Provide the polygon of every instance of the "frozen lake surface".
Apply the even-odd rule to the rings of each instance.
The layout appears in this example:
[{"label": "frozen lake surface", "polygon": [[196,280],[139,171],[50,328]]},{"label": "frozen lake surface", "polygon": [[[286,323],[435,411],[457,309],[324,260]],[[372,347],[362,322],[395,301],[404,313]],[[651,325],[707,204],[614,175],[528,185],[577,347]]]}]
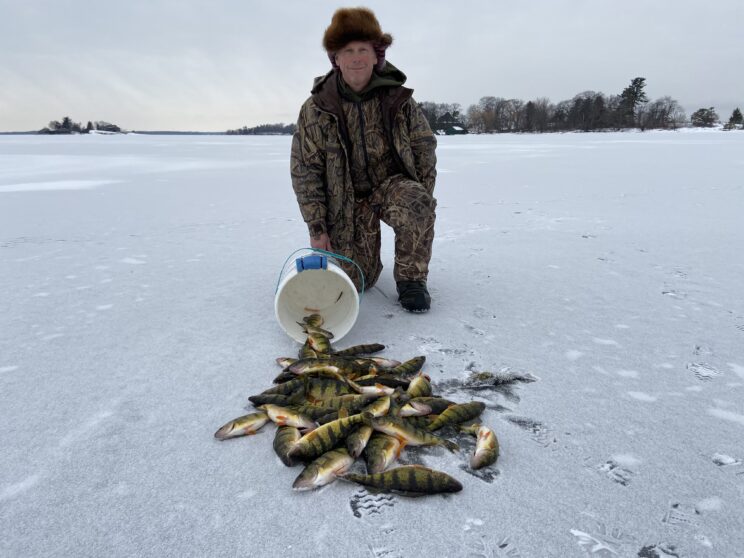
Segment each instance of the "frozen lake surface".
[{"label": "frozen lake surface", "polygon": [[[742,557],[744,550],[744,132],[707,131],[630,133],[440,137],[436,239],[430,277],[433,305],[428,315],[409,315],[395,303],[391,231],[383,230],[385,269],[377,287],[365,295],[357,324],[339,347],[378,341],[388,347],[382,355],[402,360],[423,354],[436,391],[458,401],[481,400],[489,406],[483,417],[500,438],[501,456],[495,466],[476,476],[467,470],[468,451],[452,454],[440,448],[405,452],[406,459],[451,473],[465,486],[460,494],[419,498],[374,494],[340,480],[316,492],[294,493],[290,487],[301,468],[286,468],[272,451],[273,425],[252,437],[220,442],[212,437],[218,426],[246,412],[247,397],[268,387],[279,370],[273,359],[296,354],[298,347],[273,320],[273,290],[285,257],[308,242],[289,181],[289,137],[146,136],[0,137],[0,556],[278,556],[667,557]],[[468,391],[460,384],[473,370],[530,374],[539,380],[498,390]]]}]

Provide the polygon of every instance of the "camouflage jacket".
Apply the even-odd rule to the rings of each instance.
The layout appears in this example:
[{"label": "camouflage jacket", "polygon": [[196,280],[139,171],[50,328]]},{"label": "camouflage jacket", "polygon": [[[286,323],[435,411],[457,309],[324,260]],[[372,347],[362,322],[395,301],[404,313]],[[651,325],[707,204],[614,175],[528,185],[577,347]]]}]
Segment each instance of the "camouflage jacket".
[{"label": "camouflage jacket", "polygon": [[[291,179],[301,213],[312,237],[328,232],[334,251],[349,256],[353,256],[355,192],[350,161],[353,153],[354,142],[360,142],[363,138],[351,137],[344,116],[343,101],[336,84],[336,72],[332,71],[316,80],[311,96],[302,106],[292,143],[291,160]],[[375,107],[366,101],[359,104],[368,117],[376,113],[381,116],[385,139],[391,146],[396,167],[405,175],[425,186],[429,193],[433,193],[436,176],[436,140],[423,114],[412,97],[413,90],[401,86],[380,89],[377,95],[379,106]]]}]

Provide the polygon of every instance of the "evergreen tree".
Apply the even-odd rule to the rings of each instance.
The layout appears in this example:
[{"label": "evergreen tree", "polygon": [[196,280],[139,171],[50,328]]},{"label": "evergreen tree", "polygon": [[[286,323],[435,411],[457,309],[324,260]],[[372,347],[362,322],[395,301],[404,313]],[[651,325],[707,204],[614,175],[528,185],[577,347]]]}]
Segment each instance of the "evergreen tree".
[{"label": "evergreen tree", "polygon": [[634,127],[636,124],[636,113],[642,105],[649,101],[644,90],[645,84],[645,78],[641,77],[632,78],[631,84],[623,90],[620,96],[620,102],[616,122],[621,127]]},{"label": "evergreen tree", "polygon": [[742,125],[744,122],[744,118],[739,108],[738,107],[733,111],[728,123],[733,126],[736,125]]},{"label": "evergreen tree", "polygon": [[605,98],[600,92],[594,99],[591,108],[590,115],[591,129],[601,129],[607,127],[607,112]]},{"label": "evergreen tree", "polygon": [[691,119],[692,126],[697,127],[712,127],[719,121],[719,117],[713,106],[708,108],[700,108],[692,114]]},{"label": "evergreen tree", "polygon": [[536,127],[536,109],[534,101],[529,101],[525,106],[525,111],[523,123],[523,131],[534,131]]}]

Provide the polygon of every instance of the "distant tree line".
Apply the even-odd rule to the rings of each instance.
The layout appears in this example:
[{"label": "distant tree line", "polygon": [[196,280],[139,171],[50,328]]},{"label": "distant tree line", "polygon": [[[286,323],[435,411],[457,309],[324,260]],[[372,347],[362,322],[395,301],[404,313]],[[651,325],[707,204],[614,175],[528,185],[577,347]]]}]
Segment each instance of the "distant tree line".
[{"label": "distant tree line", "polygon": [[274,124],[264,124],[251,128],[245,127],[225,132],[229,135],[292,135],[296,130],[296,124],[291,124],[278,123]]},{"label": "distant tree line", "polygon": [[[724,126],[724,130],[740,129],[744,129],[744,117],[742,114],[741,110],[737,107],[732,113],[728,121]],[[713,114],[717,117],[714,111]],[[712,111],[712,107],[710,110]]]},{"label": "distant tree line", "polygon": [[[687,125],[685,112],[676,100],[667,95],[650,102],[644,90],[645,78],[637,77],[618,95],[606,96],[602,93],[587,91],[577,94],[571,99],[554,104],[544,97],[525,102],[521,100],[487,96],[469,107],[464,114],[460,103],[445,103],[423,102],[417,103],[433,131],[440,133],[468,133],[533,132],[585,131],[631,129],[674,129]],[[88,133],[95,131],[114,133],[123,132],[119,126],[103,121],[88,122],[85,127],[66,116],[60,121],[54,120],[37,132],[41,134],[57,134]],[[296,124],[274,123],[228,130],[226,135],[292,135],[296,130]],[[689,123],[694,127],[713,127],[721,122],[714,107],[699,108],[691,115]],[[744,129],[744,116],[737,106],[724,126],[724,130]]]},{"label": "distant tree line", "polygon": [[[712,127],[721,121],[713,106],[708,108],[701,108],[694,112],[691,117],[691,125],[697,127]],[[722,128],[725,130],[744,129],[744,118],[739,107],[735,108],[726,124]]]},{"label": "distant tree line", "polygon": [[[464,115],[459,104],[420,102],[419,106],[433,130],[441,132],[443,122],[449,117],[456,119],[464,129],[477,133],[587,131],[631,129],[674,129],[687,125],[686,113],[676,100],[667,95],[650,102],[645,92],[645,78],[636,76],[620,94],[607,96],[602,93],[587,91],[577,94],[571,99],[554,104],[547,98],[539,98],[529,101],[488,96],[482,97],[478,103],[470,106]],[[700,109],[691,115],[690,124],[697,127],[713,127],[720,121],[713,107]],[[723,129],[741,129],[743,124],[741,111],[737,108]]]},{"label": "distant tree line", "polygon": [[84,128],[80,123],[73,122],[69,116],[65,116],[61,121],[54,120],[49,122],[48,126],[38,131],[39,134],[56,134],[89,133],[94,130],[108,132],[122,132],[121,128],[116,125],[103,121],[92,122],[90,120]]}]

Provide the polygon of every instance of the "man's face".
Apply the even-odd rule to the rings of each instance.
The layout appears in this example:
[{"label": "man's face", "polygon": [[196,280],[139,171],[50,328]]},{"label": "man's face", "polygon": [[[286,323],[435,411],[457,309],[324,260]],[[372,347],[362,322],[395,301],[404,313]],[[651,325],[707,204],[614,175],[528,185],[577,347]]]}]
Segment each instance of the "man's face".
[{"label": "man's face", "polygon": [[336,63],[339,67],[343,78],[353,91],[358,92],[362,91],[370,81],[377,58],[371,42],[367,41],[352,41],[336,53],[335,57]]}]

